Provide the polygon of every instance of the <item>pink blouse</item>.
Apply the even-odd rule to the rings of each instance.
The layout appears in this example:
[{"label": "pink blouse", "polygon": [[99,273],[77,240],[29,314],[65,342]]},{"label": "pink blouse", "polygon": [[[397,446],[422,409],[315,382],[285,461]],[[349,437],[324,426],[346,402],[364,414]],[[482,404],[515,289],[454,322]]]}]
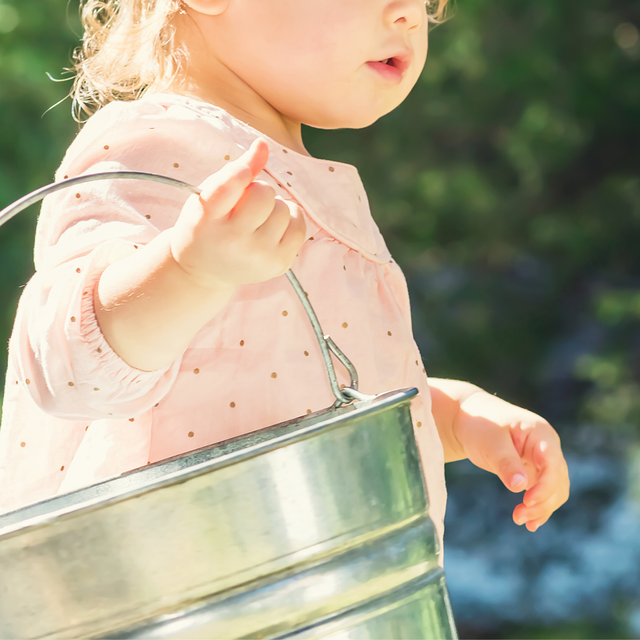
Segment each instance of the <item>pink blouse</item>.
[{"label": "pink blouse", "polygon": [[[94,286],[108,264],[135,251],[174,223],[188,194],[173,187],[145,182],[116,180],[90,183],[61,191],[44,200],[35,241],[35,273],[21,297],[11,341],[0,438],[0,512],[12,509],[109,478],[141,466],[324,408],[334,401],[317,341],[301,305],[285,276],[239,288],[228,305],[195,336],[185,353],[167,368],[149,373],[129,367],[110,347],[99,330],[92,304]],[[362,392],[374,394],[402,387],[417,387],[420,393],[411,408],[427,481],[432,517],[441,536],[446,498],[443,450],[430,409],[430,395],[423,364],[412,334],[408,293],[403,273],[390,255],[370,213],[364,188],[354,166],[309,157],[287,149],[215,106],[179,96],[153,94],[136,102],[113,102],[92,116],[69,148],[55,179],[111,170],[137,170],[169,175],[195,185],[243,153],[258,135],[268,141],[271,156],[260,179],[268,181],[282,198],[297,202],[306,213],[307,239],[293,267],[324,327],[357,368]],[[349,384],[347,373],[337,364],[339,382]]]}]

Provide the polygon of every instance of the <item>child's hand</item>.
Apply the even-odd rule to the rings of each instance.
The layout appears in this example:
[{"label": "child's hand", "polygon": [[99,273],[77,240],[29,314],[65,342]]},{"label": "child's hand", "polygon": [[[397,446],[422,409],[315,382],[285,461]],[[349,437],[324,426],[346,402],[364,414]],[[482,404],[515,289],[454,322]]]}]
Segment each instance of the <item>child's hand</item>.
[{"label": "child's hand", "polygon": [[558,434],[548,422],[539,416],[482,391],[477,391],[462,402],[456,422],[456,435],[467,457],[477,466],[498,475],[507,488],[514,492],[526,490],[522,504],[517,505],[513,514],[514,522],[519,525],[526,523],[527,530],[534,532],[546,522],[553,512],[568,500],[569,492],[569,477]]},{"label": "child's hand", "polygon": [[172,231],[171,242],[171,253],[178,264],[196,284],[209,288],[233,288],[239,285],[264,281],[283,274],[291,265],[305,238],[305,223],[300,208],[277,197],[273,188],[266,183],[255,179],[262,172],[268,157],[268,148],[265,140],[257,139],[242,156],[205,180],[201,185],[202,193],[187,200]]}]

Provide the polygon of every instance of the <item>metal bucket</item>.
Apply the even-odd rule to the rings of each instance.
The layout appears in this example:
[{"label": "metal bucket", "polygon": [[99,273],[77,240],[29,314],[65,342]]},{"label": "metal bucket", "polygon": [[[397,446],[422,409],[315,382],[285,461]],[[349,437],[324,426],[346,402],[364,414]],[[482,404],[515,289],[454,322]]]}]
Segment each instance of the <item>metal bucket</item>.
[{"label": "metal bucket", "polygon": [[0,516],[0,634],[2,638],[264,638],[407,639],[456,637],[443,571],[437,564],[437,539],[429,515],[424,483],[408,405],[416,389],[389,392],[370,400],[308,416],[136,470],[115,479]]}]

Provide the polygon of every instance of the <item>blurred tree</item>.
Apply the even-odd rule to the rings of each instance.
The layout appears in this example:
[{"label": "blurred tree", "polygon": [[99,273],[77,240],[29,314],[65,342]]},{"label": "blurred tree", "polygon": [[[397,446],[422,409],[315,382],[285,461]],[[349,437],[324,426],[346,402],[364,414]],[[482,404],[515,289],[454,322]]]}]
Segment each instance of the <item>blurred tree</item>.
[{"label": "blurred tree", "polygon": [[[18,3],[0,0],[0,209],[32,190],[53,181],[53,174],[79,126],[70,117],[70,99],[55,107],[68,94],[70,82],[52,82],[46,75],[64,79],[63,68],[69,67],[72,49],[77,45],[80,28],[77,10],[70,11],[67,2],[24,0]],[[0,334],[5,345],[10,333],[21,288],[33,272],[32,249],[37,208],[33,207],[0,229],[0,320]],[[6,352],[0,352],[0,371],[6,370]]]}]

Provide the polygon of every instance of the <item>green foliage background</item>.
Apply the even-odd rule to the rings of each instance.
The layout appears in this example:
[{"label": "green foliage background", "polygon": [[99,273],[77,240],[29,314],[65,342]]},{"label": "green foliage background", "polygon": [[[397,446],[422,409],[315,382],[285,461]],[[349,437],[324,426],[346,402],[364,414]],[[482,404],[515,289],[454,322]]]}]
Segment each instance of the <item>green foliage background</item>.
[{"label": "green foliage background", "polygon": [[[408,275],[413,301],[415,329],[429,374],[466,379],[545,415],[569,438],[568,425],[587,424],[637,441],[640,412],[640,106],[640,3],[633,0],[459,0],[454,18],[433,31],[429,58],[422,78],[405,104],[367,130],[328,132],[307,130],[305,138],[313,154],[356,164],[361,172],[375,215],[393,253]],[[51,83],[45,73],[62,78],[80,34],[76,5],[57,0],[0,0],[0,208],[50,180],[78,126],[70,117],[70,101],[49,109],[66,96],[70,82]],[[0,336],[8,340],[20,289],[32,272],[31,254],[36,211],[13,220],[0,231]],[[0,371],[6,367],[6,352],[1,350]]]}]

